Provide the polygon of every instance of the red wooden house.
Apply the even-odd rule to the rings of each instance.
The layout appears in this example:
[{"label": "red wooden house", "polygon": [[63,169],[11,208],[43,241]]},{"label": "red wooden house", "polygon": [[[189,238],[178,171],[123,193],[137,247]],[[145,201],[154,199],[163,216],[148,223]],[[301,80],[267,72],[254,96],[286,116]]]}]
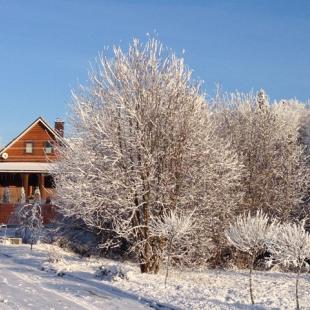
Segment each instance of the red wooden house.
[{"label": "red wooden house", "polygon": [[36,188],[40,190],[43,208],[47,211],[50,207],[54,194],[52,177],[48,173],[51,169],[56,158],[55,149],[55,145],[59,143],[65,143],[63,136],[64,134],[64,123],[61,121],[55,121],[55,127],[53,128],[41,117],[39,117],[21,133],[4,147],[0,151],[0,223],[4,223],[8,222],[11,213],[16,205],[20,203],[23,192],[27,201],[31,202]]}]

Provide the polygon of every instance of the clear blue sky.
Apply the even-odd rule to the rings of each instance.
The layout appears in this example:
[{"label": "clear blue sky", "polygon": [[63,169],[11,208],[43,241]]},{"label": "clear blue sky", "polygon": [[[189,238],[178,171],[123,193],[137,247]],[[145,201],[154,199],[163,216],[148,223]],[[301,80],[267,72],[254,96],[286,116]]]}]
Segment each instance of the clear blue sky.
[{"label": "clear blue sky", "polygon": [[66,118],[66,106],[70,99],[70,89],[75,88],[78,82],[86,82],[89,65],[104,47],[119,44],[125,48],[134,36],[146,40],[146,33],[157,32],[160,39],[179,54],[184,47],[186,63],[194,70],[194,77],[204,79],[207,92],[212,93],[216,83],[220,83],[223,89],[229,91],[237,89],[243,91],[254,89],[265,88],[272,99],[295,97],[302,100],[310,98],[310,0],[245,0],[241,1],[227,0],[202,1],[196,0],[109,0],[0,0],[0,144],[7,142],[41,114],[52,124],[56,117]]}]

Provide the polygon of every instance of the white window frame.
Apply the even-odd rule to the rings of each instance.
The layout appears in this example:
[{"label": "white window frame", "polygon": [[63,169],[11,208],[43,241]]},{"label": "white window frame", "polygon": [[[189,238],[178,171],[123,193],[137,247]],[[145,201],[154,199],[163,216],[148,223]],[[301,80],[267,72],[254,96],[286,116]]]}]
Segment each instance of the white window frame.
[{"label": "white window frame", "polygon": [[34,150],[34,143],[31,141],[26,141],[25,144],[25,153],[28,154],[33,154]]}]

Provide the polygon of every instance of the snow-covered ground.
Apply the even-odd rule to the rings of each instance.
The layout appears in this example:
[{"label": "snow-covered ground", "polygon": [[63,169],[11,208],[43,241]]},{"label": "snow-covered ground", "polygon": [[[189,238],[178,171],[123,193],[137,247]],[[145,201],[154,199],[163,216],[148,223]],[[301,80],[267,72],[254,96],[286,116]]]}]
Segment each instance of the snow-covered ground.
[{"label": "snow-covered ground", "polygon": [[0,245],[0,309],[29,310],[58,310],[63,309],[90,310],[105,309],[109,310],[120,309],[150,309],[146,301],[140,301],[135,296],[119,290],[102,286],[92,281],[83,280],[68,276],[60,277],[51,272],[41,271],[42,262],[46,260],[49,254],[45,247],[30,252],[29,246],[24,245],[20,246],[8,246]]},{"label": "snow-covered ground", "polygon": [[[164,286],[164,273],[157,275],[140,274],[138,267],[130,263],[119,263],[111,260],[94,258],[80,258],[76,255],[65,251],[55,246],[42,244],[36,245],[32,253],[27,245],[18,246],[8,245],[0,245],[0,293],[1,297],[0,309],[42,309],[44,304],[44,309],[148,309],[251,309],[248,293],[248,271],[228,271],[218,270],[192,271],[172,271],[169,277],[167,287]],[[276,272],[255,272],[254,286],[257,304],[253,309],[295,309],[294,285],[295,275]],[[300,290],[300,302],[302,309],[310,309],[310,274],[302,275]],[[113,276],[114,272],[119,272],[119,276]]]}]

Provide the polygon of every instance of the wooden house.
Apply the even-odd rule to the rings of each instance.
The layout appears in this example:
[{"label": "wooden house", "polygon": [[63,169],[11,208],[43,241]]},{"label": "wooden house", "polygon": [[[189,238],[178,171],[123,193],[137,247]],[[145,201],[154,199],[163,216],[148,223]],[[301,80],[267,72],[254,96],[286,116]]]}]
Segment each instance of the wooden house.
[{"label": "wooden house", "polygon": [[36,189],[40,190],[42,205],[50,205],[52,201],[54,192],[53,189],[53,179],[48,173],[57,157],[55,150],[55,144],[64,143],[64,122],[60,121],[55,121],[55,127],[53,128],[41,117],[39,117],[15,138],[0,150],[0,223],[8,220],[9,214],[20,201],[25,197],[26,201],[31,202],[34,197],[34,193]]}]

